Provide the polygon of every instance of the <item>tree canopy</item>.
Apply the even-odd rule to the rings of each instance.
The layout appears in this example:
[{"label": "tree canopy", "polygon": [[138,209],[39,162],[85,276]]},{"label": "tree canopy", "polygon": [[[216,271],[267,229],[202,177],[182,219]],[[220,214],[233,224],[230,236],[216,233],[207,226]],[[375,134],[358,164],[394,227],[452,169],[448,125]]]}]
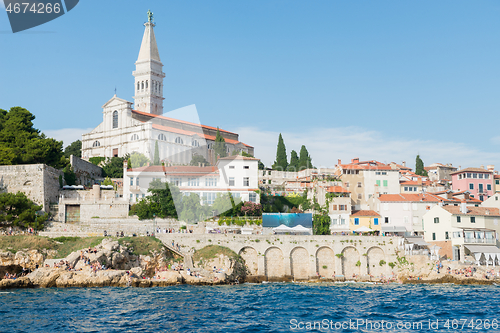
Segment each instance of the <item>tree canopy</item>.
[{"label": "tree canopy", "polygon": [[280,132],[279,136],[276,155],[276,160],[272,167],[274,169],[282,171],[288,170],[287,169],[288,164],[287,159],[286,148],[281,134]]},{"label": "tree canopy", "polygon": [[67,158],[69,158],[71,154],[72,155],[80,158],[81,156],[82,143],[80,140],[76,140],[66,147],[64,151],[64,156]]},{"label": "tree canopy", "polygon": [[287,169],[289,171],[298,171],[299,169],[299,158],[297,152],[294,150],[293,151],[292,149],[291,154],[290,162]]},{"label": "tree canopy", "polygon": [[416,163],[415,174],[423,176],[428,176],[428,174],[426,170],[424,168],[424,163],[418,154],[416,157]]},{"label": "tree canopy", "polygon": [[133,206],[130,212],[131,215],[137,215],[140,220],[149,219],[153,219],[154,217],[165,218],[170,217],[177,218],[177,212],[173,196],[180,195],[179,189],[173,185],[159,181],[161,180],[154,180],[149,185],[148,192],[152,193]]},{"label": "tree canopy", "polygon": [[[128,160],[128,168],[138,168],[144,166],[146,166],[148,162],[150,162],[148,158],[144,155],[138,152],[132,152],[129,157]],[[123,169],[123,164],[122,167]]]},{"label": "tree canopy", "polygon": [[106,163],[103,167],[103,176],[113,178],[123,178],[123,163],[126,157],[111,157],[113,158],[108,158]]},{"label": "tree canopy", "polygon": [[33,121],[36,117],[27,110],[21,107],[13,107],[8,111],[0,109],[0,164],[4,165],[19,164],[32,164],[43,163],[56,168],[63,168],[67,163],[62,151],[63,143],[47,137],[37,129],[33,127]]},{"label": "tree canopy", "polygon": [[225,140],[220,133],[219,128],[217,128],[216,137],[214,145],[215,156],[218,160],[218,158],[226,157],[227,155],[227,149],[226,145]]},{"label": "tree canopy", "polygon": [[308,152],[305,146],[306,145],[302,145],[299,155],[298,169],[296,170],[298,171],[306,169],[313,168],[312,162]]},{"label": "tree canopy", "polygon": [[199,164],[210,165],[206,159],[201,155],[193,155],[192,159],[190,163],[191,166],[198,166]]},{"label": "tree canopy", "polygon": [[32,227],[35,229],[43,229],[44,223],[48,216],[46,212],[37,217],[37,211],[41,211],[42,207],[37,205],[27,198],[25,194],[21,192],[17,192],[16,194],[12,193],[0,193],[0,223],[14,226],[25,227]]}]

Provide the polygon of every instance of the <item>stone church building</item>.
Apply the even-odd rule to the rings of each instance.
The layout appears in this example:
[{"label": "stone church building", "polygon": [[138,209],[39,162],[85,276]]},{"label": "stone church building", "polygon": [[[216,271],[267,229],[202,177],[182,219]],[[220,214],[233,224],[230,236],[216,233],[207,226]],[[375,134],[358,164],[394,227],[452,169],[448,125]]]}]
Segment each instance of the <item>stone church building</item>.
[{"label": "stone church building", "polygon": [[[217,129],[213,127],[170,118],[163,116],[163,80],[165,76],[162,70],[163,65],[161,61],[153,29],[155,25],[150,17],[146,25],[138,58],[135,63],[136,69],[133,73],[135,95],[132,102],[119,98],[115,95],[103,106],[103,122],[89,133],[82,135],[82,158],[87,159],[98,156],[105,157],[123,156],[135,152],[142,153],[152,161],[154,159],[155,145],[158,141],[160,159],[168,164],[189,164],[194,154],[201,155],[214,166],[216,159],[213,148]],[[220,133],[224,137],[229,155],[236,151],[243,151],[253,155],[254,151],[253,147],[240,142],[238,134],[220,129]]]}]

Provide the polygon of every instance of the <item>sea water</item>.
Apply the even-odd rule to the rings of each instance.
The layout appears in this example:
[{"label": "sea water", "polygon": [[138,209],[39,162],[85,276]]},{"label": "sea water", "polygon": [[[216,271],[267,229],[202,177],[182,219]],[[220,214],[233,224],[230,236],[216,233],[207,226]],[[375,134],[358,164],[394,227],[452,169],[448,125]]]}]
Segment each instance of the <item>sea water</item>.
[{"label": "sea water", "polygon": [[435,332],[479,331],[486,332],[500,332],[500,286],[413,285],[383,285],[344,283],[340,284],[328,283],[321,284],[301,283],[268,283],[264,284],[242,284],[234,286],[191,286],[187,285],[159,288],[115,288],[21,289],[0,291],[0,332],[7,332],[175,332]]}]

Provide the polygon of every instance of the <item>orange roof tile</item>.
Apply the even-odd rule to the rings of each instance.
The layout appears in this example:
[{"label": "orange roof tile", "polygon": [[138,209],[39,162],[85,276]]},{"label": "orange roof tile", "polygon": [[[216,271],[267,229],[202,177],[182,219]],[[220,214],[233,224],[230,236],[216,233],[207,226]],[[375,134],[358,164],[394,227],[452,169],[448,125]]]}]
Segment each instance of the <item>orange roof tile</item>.
[{"label": "orange roof tile", "polygon": [[350,193],[350,191],[343,188],[344,187],[338,186],[328,186],[330,187],[326,187],[326,191],[330,193]]},{"label": "orange roof tile", "polygon": [[372,210],[360,210],[355,212],[354,212],[350,215],[353,216],[381,216],[380,214]]}]

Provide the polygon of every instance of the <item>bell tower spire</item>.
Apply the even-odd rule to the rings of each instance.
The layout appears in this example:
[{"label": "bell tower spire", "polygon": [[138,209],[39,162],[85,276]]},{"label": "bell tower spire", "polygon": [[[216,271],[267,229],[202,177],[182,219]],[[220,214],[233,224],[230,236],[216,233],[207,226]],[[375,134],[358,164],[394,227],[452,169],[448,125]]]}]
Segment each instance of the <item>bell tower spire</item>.
[{"label": "bell tower spire", "polygon": [[145,29],[138,58],[135,63],[136,69],[133,73],[135,80],[134,90],[135,110],[159,115],[163,114],[163,79],[165,75],[162,70],[163,65],[160,59],[159,53],[153,28],[155,27],[152,11],[148,10],[148,21],[144,24]]}]

